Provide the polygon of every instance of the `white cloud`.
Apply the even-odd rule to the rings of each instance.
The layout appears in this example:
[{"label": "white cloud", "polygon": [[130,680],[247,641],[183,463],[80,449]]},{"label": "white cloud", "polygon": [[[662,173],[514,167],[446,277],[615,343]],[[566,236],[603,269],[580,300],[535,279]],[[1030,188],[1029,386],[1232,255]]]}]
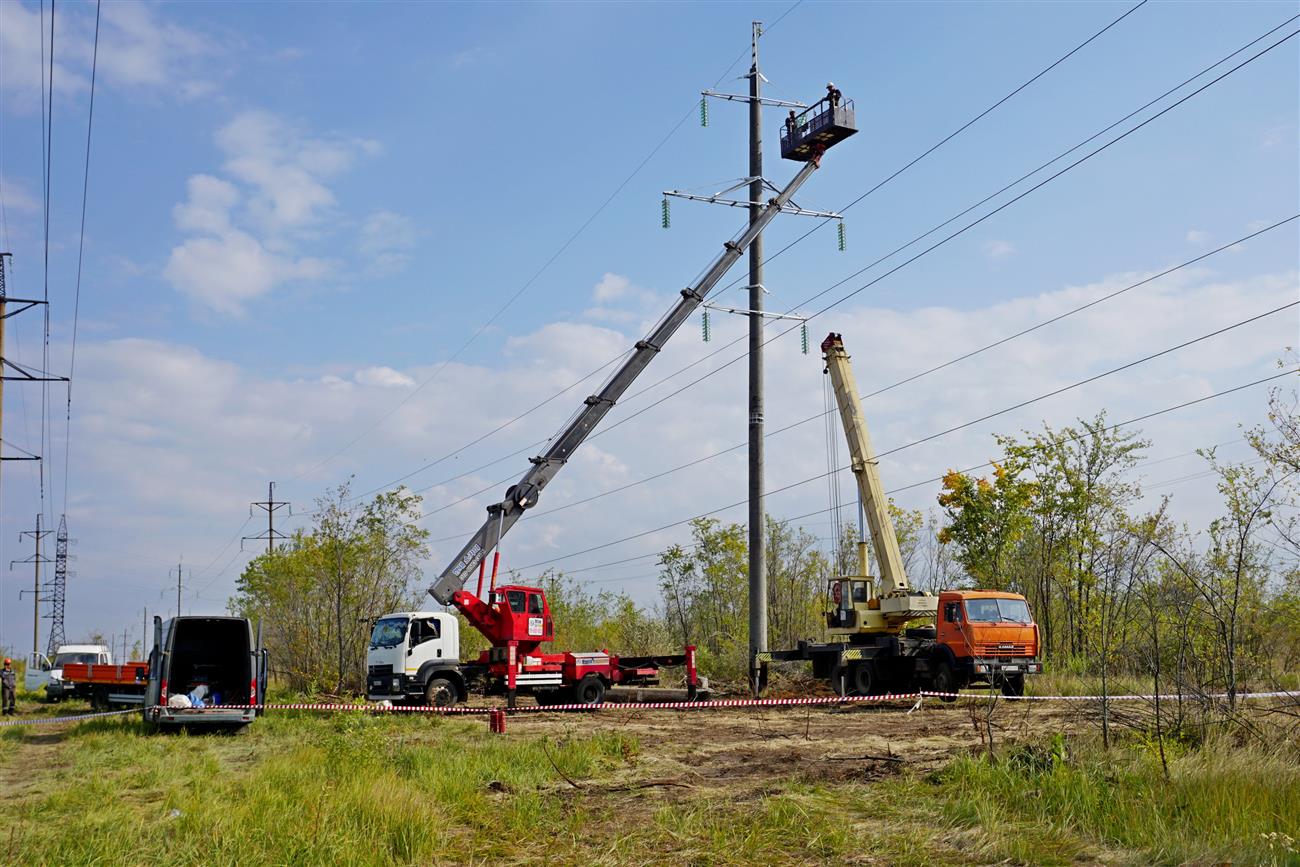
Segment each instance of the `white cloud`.
[{"label": "white cloud", "polygon": [[291,258],[272,253],[257,239],[242,231],[230,230],[217,237],[191,238],[172,250],[163,274],[176,288],[195,300],[220,313],[235,315],[242,313],[246,302],[267,293],[283,282],[322,278],[328,270],[328,262],[310,257]]},{"label": "white cloud", "polygon": [[1185,239],[1187,243],[1201,245],[1208,243],[1212,238],[1210,233],[1202,230],[1192,229],[1187,232]]},{"label": "white cloud", "polygon": [[0,178],[0,187],[3,191],[4,202],[6,210],[29,214],[39,213],[42,209],[40,199],[29,191],[23,184],[15,181],[9,176]]},{"label": "white cloud", "polygon": [[217,144],[227,156],[224,168],[232,176],[250,186],[249,214],[265,231],[278,232],[308,228],[317,223],[335,203],[335,197],[324,182],[351,167],[358,154],[368,152],[362,141],[337,138],[317,138],[304,135],[285,120],[267,111],[247,111],[239,115],[217,133]]},{"label": "white cloud", "polygon": [[1004,259],[1014,255],[1017,251],[1015,245],[1009,241],[1001,240],[991,240],[984,243],[983,247],[986,257],[990,259],[996,261]]},{"label": "white cloud", "polygon": [[375,271],[384,272],[395,270],[410,262],[409,252],[416,244],[417,231],[414,220],[387,210],[380,210],[369,214],[362,224],[357,246],[362,256],[369,260],[371,269]]},{"label": "white cloud", "polygon": [[187,181],[188,199],[173,208],[173,217],[178,227],[184,230],[214,234],[223,234],[231,230],[231,210],[240,202],[240,194],[233,184],[210,175],[201,174],[192,176]]},{"label": "white cloud", "polygon": [[593,290],[593,300],[600,303],[618,299],[627,295],[632,288],[630,280],[626,276],[610,273],[605,273],[600,281]]},{"label": "white cloud", "polygon": [[[213,93],[217,86],[209,79],[213,56],[223,51],[213,36],[164,20],[160,12],[166,8],[128,0],[103,5],[96,74],[97,85],[124,91],[168,94],[185,100]],[[6,56],[4,86],[23,111],[40,111],[42,47],[48,45],[49,13],[43,39],[40,9],[9,1],[0,5],[0,54]],[[59,6],[55,31],[54,93],[64,97],[88,92],[93,55],[94,19],[93,7]]]},{"label": "white cloud", "polygon": [[657,299],[654,293],[633,284],[629,277],[607,271],[593,289],[592,297],[594,306],[585,310],[583,315],[587,318],[617,323],[631,323],[640,320],[646,312],[647,307]]},{"label": "white cloud", "polygon": [[417,383],[412,378],[386,366],[376,366],[361,369],[355,373],[354,378],[359,384],[384,388],[411,388]]},{"label": "white cloud", "polygon": [[[72,477],[87,496],[71,509],[83,569],[98,576],[75,617],[111,600],[118,581],[139,581],[134,561],[180,550],[200,568],[215,556],[274,478],[278,494],[305,506],[327,486],[356,474],[356,490],[367,490],[458,448],[597,370],[641,337],[640,327],[613,328],[582,321],[556,321],[507,341],[505,351],[477,363],[453,363],[345,454],[316,468],[429,377],[436,366],[393,367],[379,356],[301,376],[262,373],[180,345],[143,339],[80,342]],[[745,498],[745,449],[560,512],[557,508],[745,442],[744,362],[720,369],[721,362],[743,356],[743,345],[708,361],[705,356],[746,329],[743,319],[719,316],[717,341],[703,345],[688,328],[669,344],[507,539],[504,566],[515,568],[671,523]],[[1294,272],[1233,281],[1185,270],[864,402],[876,447],[888,451],[1294,300],[1300,290]],[[996,456],[992,433],[1069,424],[1106,407],[1116,423],[1274,374],[1273,362],[1294,339],[1298,321],[1294,309],[881,460],[881,473],[891,490]],[[844,333],[862,391],[870,392],[1135,282],[1147,274],[1124,274],[973,309],[838,307],[811,327]],[[425,511],[441,510],[421,523],[438,539],[424,571],[434,575],[483,519],[484,510],[609,373],[606,368],[515,424],[406,482],[425,491]],[[1264,386],[1141,422],[1155,460],[1241,437],[1236,425],[1264,419]],[[778,490],[824,471],[826,456],[822,423],[811,421],[767,440],[769,511],[775,518],[813,512],[828,505],[824,480]],[[817,354],[800,355],[797,332],[768,345],[768,431],[822,412],[823,373]],[[1172,494],[1175,517],[1202,527],[1220,506],[1210,478],[1150,492]],[[576,569],[653,552],[689,533],[681,526],[556,564]],[[198,611],[220,611],[242,561],[220,577],[220,567],[239,553],[232,547],[201,581],[218,577]],[[581,574],[584,581],[607,581],[654,571],[653,559]],[[1147,481],[1175,479],[1202,469],[1195,457],[1153,467]],[[926,484],[898,495],[904,507],[933,507],[937,484]],[[622,425],[618,423],[711,369],[718,374]],[[653,580],[627,586],[644,601],[652,601]],[[693,371],[653,389],[650,384],[695,361]],[[743,507],[720,513],[723,521],[744,521]],[[798,522],[822,535],[818,515]],[[489,467],[483,465],[517,450],[524,452]],[[105,546],[130,547],[124,560]],[[24,429],[16,409],[13,430]]]},{"label": "white cloud", "polygon": [[[321,279],[328,271],[328,261],[300,253],[299,247],[345,222],[335,214],[337,199],[325,182],[350,168],[361,155],[377,152],[379,145],[367,139],[311,136],[269,111],[244,111],[217,132],[216,141],[226,158],[223,167],[229,178],[197,173],[187,180],[187,199],[173,208],[173,219],[180,230],[191,235],[173,248],[163,274],[174,287],[199,303],[224,314],[240,314],[248,301],[267,294],[285,282]],[[361,229],[361,244],[370,244],[385,265],[398,265],[399,250],[413,242],[414,228],[406,218],[385,210],[372,215]]]}]

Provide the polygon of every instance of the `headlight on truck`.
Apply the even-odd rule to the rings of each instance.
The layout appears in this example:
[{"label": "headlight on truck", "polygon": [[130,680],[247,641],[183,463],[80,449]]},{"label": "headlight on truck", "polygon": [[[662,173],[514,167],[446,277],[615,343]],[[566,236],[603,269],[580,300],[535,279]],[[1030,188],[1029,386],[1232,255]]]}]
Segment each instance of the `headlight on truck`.
[{"label": "headlight on truck", "polygon": [[401,686],[401,682],[399,678],[393,678],[391,686],[394,691],[400,690]]}]

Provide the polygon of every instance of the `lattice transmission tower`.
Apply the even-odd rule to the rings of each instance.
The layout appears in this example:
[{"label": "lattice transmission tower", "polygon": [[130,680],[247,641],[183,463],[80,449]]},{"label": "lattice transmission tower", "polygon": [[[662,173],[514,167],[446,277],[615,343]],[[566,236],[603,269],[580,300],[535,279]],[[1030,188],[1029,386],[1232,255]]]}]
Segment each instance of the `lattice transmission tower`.
[{"label": "lattice transmission tower", "polygon": [[50,610],[47,616],[51,618],[51,624],[46,655],[52,659],[60,646],[66,643],[64,615],[68,572],[67,568],[69,541],[67,529],[66,515],[62,515],[56,535],[56,551],[53,581],[47,586],[49,592],[47,598],[50,604]]}]

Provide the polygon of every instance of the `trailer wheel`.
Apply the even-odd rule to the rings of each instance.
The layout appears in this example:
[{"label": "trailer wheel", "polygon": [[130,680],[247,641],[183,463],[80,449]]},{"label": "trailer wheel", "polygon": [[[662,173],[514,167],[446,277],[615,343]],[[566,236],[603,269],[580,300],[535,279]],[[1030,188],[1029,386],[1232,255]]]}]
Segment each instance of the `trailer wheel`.
[{"label": "trailer wheel", "polygon": [[448,678],[435,674],[428,679],[424,693],[426,706],[433,707],[450,707],[456,704],[458,697],[458,692],[455,686]]},{"label": "trailer wheel", "polygon": [[935,692],[947,693],[940,697],[943,702],[955,702],[958,689],[955,675],[951,666],[947,661],[937,663],[932,680],[932,686]]},{"label": "trailer wheel", "polygon": [[1001,689],[1002,694],[1006,696],[1023,696],[1025,684],[1023,673],[1022,674],[1006,675],[1002,678]]},{"label": "trailer wheel", "polygon": [[595,705],[603,703],[606,689],[604,684],[598,674],[587,674],[574,688],[575,702],[579,704]]}]

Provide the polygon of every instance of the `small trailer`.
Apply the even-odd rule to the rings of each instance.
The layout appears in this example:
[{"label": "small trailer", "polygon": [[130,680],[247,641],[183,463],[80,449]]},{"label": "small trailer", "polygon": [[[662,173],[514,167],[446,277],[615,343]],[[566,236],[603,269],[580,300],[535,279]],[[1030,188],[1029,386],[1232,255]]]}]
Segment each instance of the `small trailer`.
[{"label": "small trailer", "polygon": [[148,682],[148,661],[134,661],[120,664],[104,663],[67,663],[62,668],[62,681],[70,693],[88,698],[94,710],[104,710],[118,706],[143,705]]}]

